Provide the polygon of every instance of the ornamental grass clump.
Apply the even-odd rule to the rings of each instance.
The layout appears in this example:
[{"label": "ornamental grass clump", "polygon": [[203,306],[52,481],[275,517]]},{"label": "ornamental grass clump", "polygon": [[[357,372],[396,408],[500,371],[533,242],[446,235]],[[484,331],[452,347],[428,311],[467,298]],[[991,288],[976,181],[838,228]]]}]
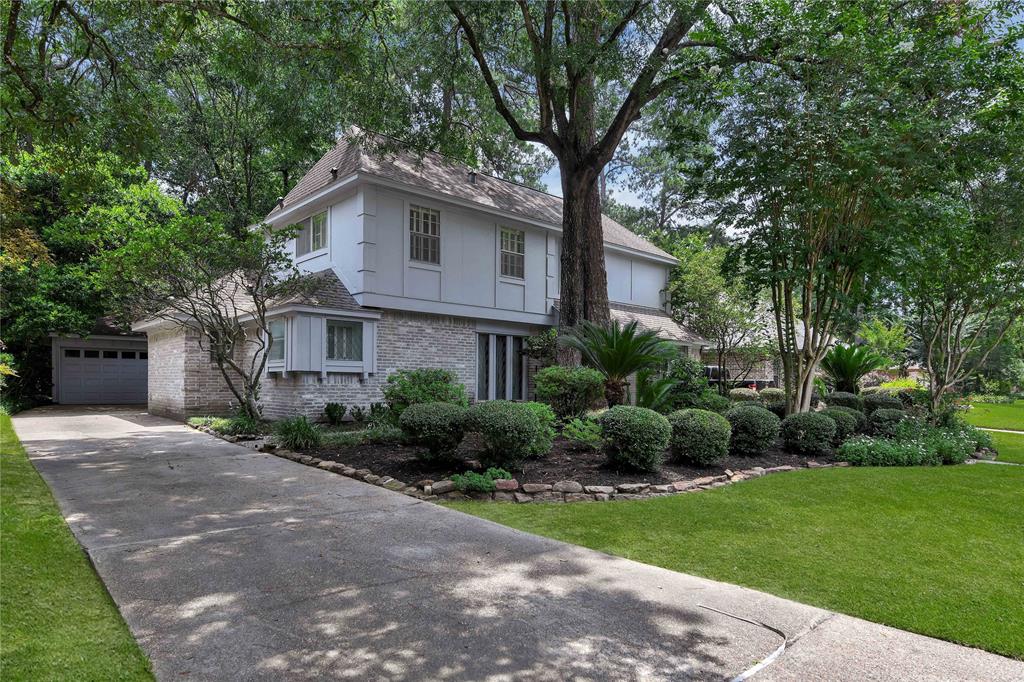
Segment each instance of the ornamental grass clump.
[{"label": "ornamental grass clump", "polygon": [[482,451],[478,454],[484,465],[511,469],[516,468],[527,458],[533,455],[539,441],[544,438],[544,426],[535,410],[525,404],[511,401],[496,400],[477,403],[468,409],[465,420],[465,431],[479,433],[482,440]]},{"label": "ornamental grass clump", "polygon": [[642,471],[656,471],[661,465],[672,434],[672,428],[665,417],[650,409],[623,405],[619,405],[610,409],[599,418],[609,460],[612,464]]},{"label": "ornamental grass clump", "polygon": [[781,422],[780,418],[767,409],[756,405],[748,404],[742,404],[725,413],[725,417],[731,426],[731,435],[729,443],[729,451],[735,454],[746,456],[758,456],[774,445],[781,428]]},{"label": "ornamental grass clump", "polygon": [[274,424],[274,432],[275,438],[280,445],[290,450],[304,450],[319,446],[322,441],[322,432],[318,425],[312,423],[304,416],[297,416],[292,418],[282,419]]},{"label": "ornamental grass clump", "polygon": [[820,413],[807,412],[790,415],[782,421],[782,435],[787,450],[799,454],[813,456],[824,455],[829,453],[836,434],[836,423],[829,417]]},{"label": "ornamental grass clump", "polygon": [[466,408],[453,403],[433,402],[409,405],[402,413],[399,421],[403,436],[408,442],[427,448],[427,459],[449,459],[463,439]]},{"label": "ornamental grass clump", "polygon": [[731,427],[729,421],[718,413],[697,409],[687,409],[674,412],[668,417],[671,428],[671,449],[673,460],[701,466],[710,466],[722,460],[728,453],[731,434]]}]

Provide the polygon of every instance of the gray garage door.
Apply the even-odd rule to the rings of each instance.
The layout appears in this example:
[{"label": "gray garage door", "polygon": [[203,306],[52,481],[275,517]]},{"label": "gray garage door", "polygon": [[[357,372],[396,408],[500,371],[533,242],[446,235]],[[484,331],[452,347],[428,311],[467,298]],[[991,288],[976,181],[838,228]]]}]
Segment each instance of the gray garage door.
[{"label": "gray garage door", "polygon": [[59,384],[59,402],[65,404],[141,404],[147,401],[147,373],[148,357],[145,351],[84,348],[65,348],[60,359]]}]

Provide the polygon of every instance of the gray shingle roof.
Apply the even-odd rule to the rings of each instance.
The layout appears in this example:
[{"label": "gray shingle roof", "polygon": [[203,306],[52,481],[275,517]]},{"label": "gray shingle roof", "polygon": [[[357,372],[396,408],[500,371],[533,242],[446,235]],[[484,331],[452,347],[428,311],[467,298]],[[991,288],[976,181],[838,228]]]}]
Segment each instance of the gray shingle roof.
[{"label": "gray shingle roof", "polygon": [[654,331],[660,338],[690,344],[707,344],[707,341],[690,330],[676,322],[665,312],[657,309],[616,303],[611,303],[609,307],[612,318],[624,325],[635,320],[641,329]]},{"label": "gray shingle roof", "polygon": [[289,305],[303,305],[316,306],[340,310],[358,311],[364,309],[356,301],[331,268],[308,275],[303,278],[307,284],[301,292],[275,300],[269,304],[267,308],[273,308]]},{"label": "gray shingle roof", "polygon": [[[316,163],[267,217],[269,221],[278,213],[298,203],[332,183],[360,172],[461,199],[489,208],[560,227],[562,219],[562,198],[478,172],[474,183],[469,180],[470,168],[436,153],[428,152],[422,156],[396,145],[401,145],[392,139],[353,132],[339,139],[337,145]],[[607,216],[603,216],[602,224],[606,243],[665,258],[673,257]],[[332,167],[338,169],[335,179],[331,172]]]}]

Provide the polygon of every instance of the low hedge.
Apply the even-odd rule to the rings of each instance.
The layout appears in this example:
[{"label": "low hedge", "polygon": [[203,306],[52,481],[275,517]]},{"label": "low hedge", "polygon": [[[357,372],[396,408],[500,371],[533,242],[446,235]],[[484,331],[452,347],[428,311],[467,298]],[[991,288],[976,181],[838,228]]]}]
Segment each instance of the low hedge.
[{"label": "low hedge", "polygon": [[863,411],[869,416],[875,411],[879,409],[894,409],[901,410],[904,406],[900,399],[887,393],[875,393],[865,397]]},{"label": "low hedge", "polygon": [[613,464],[643,471],[656,471],[663,462],[665,451],[668,447],[673,430],[665,417],[650,409],[623,405],[618,405],[605,412],[600,418],[600,422],[609,460]]},{"label": "low hedge", "polygon": [[483,448],[480,454],[480,459],[484,465],[510,469],[516,467],[533,454],[538,442],[544,438],[544,427],[535,410],[524,403],[501,400],[494,400],[475,404],[467,411],[465,419],[465,431],[480,433]]},{"label": "low hedge", "polygon": [[735,402],[759,402],[761,398],[755,389],[743,388],[734,388],[729,391],[729,399]]},{"label": "low hedge", "polygon": [[604,376],[595,369],[583,367],[566,367],[555,365],[539,370],[534,377],[535,392],[537,399],[550,405],[559,419],[565,420],[582,415],[603,395],[604,385]]},{"label": "low hedge", "polygon": [[734,403],[728,398],[720,394],[716,390],[708,389],[696,394],[689,394],[682,397],[678,402],[680,409],[698,409],[710,411],[723,414],[734,407]]},{"label": "low hedge", "polygon": [[858,410],[864,410],[864,400],[859,396],[852,393],[841,391],[836,391],[827,395],[824,400],[829,407],[846,407]]},{"label": "low hedge", "polygon": [[858,414],[863,421],[864,416],[860,413],[850,408],[833,407],[821,411],[820,413],[832,419],[836,424],[836,432],[834,443],[837,445],[843,442],[858,432],[858,421],[851,412]]},{"label": "low hedge", "polygon": [[760,397],[763,401],[768,402],[780,401],[784,402],[786,397],[785,392],[783,389],[775,387],[766,387],[759,392]]},{"label": "low hedge", "polygon": [[782,434],[787,449],[800,454],[816,456],[828,453],[835,438],[837,428],[836,422],[827,416],[820,413],[807,412],[794,414],[787,417],[782,421]]},{"label": "low hedge", "polygon": [[781,427],[781,419],[766,408],[755,405],[746,404],[737,406],[724,415],[731,427],[731,437],[729,443],[729,450],[735,454],[749,456],[756,456],[761,454],[774,444],[779,434]]},{"label": "low hedge", "polygon": [[841,412],[849,415],[854,418],[855,422],[854,433],[865,433],[868,427],[868,421],[867,417],[862,411],[852,408],[840,406],[831,406],[822,412]]},{"label": "low hedge", "polygon": [[880,408],[873,411],[869,418],[869,423],[870,431],[873,435],[881,437],[895,437],[897,426],[907,417],[907,413],[901,409]]},{"label": "low hedge", "polygon": [[669,414],[668,420],[671,426],[671,451],[674,460],[702,466],[712,465],[723,459],[728,453],[731,434],[731,427],[729,421],[719,413],[698,409],[684,409]]},{"label": "low hedge", "polygon": [[450,457],[463,439],[466,409],[458,404],[438,402],[411,404],[402,413],[399,419],[400,427],[404,436],[409,442],[426,447],[429,458],[437,459]]}]

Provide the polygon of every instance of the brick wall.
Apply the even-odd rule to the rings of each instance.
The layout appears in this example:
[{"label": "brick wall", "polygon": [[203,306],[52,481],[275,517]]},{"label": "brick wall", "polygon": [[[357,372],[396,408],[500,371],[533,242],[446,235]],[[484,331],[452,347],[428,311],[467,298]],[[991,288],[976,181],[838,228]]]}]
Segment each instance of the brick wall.
[{"label": "brick wall", "polygon": [[181,419],[184,415],[184,361],[186,353],[185,335],[180,329],[152,331],[147,335],[148,347],[148,410],[152,414]]}]

